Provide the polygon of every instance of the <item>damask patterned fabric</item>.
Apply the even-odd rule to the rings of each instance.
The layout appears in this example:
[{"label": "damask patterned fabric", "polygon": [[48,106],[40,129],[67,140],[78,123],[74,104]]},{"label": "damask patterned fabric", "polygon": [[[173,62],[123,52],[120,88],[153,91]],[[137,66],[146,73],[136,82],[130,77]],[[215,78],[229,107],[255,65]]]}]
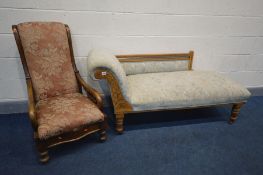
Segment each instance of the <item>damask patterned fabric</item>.
[{"label": "damask patterned fabric", "polygon": [[159,109],[168,109],[189,107],[213,105],[245,101],[248,99],[251,94],[248,90],[238,83],[229,79],[229,78],[223,76],[218,73],[206,71],[178,71],[176,72],[156,73],[140,74],[127,76],[127,81],[129,89],[127,96],[130,103],[135,111]]},{"label": "damask patterned fabric", "polygon": [[[163,62],[159,65],[151,62],[149,65],[140,65],[133,63],[121,64],[115,56],[104,51],[96,50],[90,53],[88,60],[88,68],[90,71],[90,75],[93,75],[93,70],[97,68],[105,68],[111,70],[115,75],[118,81],[124,97],[132,106],[134,111],[161,109],[167,109],[204,106],[238,102],[245,101],[249,98],[250,92],[240,84],[215,72],[201,71],[184,71],[183,67],[187,65],[188,66],[187,62],[182,62],[177,67],[173,64],[169,65]],[[173,72],[172,70],[178,68],[183,70]],[[156,73],[145,73],[147,72],[158,72]],[[126,74],[132,74],[127,76]]]},{"label": "damask patterned fabric", "polygon": [[98,49],[93,49],[95,50],[91,50],[88,57],[87,64],[89,74],[94,80],[94,77],[93,77],[95,69],[100,68],[104,68],[111,71],[115,76],[118,81],[119,84],[122,92],[125,98],[127,98],[126,94],[127,94],[128,89],[126,80],[126,76],[125,72],[117,58],[112,54],[107,51]]},{"label": "damask patterned fabric", "polygon": [[121,63],[126,73],[126,75],[130,75],[148,73],[167,72],[179,71],[183,71],[188,70],[188,65],[189,61],[187,60],[176,60],[172,61],[154,61],[136,62],[125,62]]},{"label": "damask patterned fabric", "polygon": [[35,93],[37,100],[45,99],[49,97],[53,97],[59,95],[77,92],[77,82],[74,73],[71,61],[69,46],[68,41],[66,30],[64,24],[55,22],[30,22],[18,24],[18,30],[21,40],[28,67],[32,80]]},{"label": "damask patterned fabric", "polygon": [[77,128],[85,125],[95,123],[99,121],[103,121],[104,119],[103,114],[93,102],[86,97],[79,93],[74,93],[70,94],[67,94],[50,98],[47,98],[39,101],[36,106],[37,112],[37,120],[39,125],[38,129],[39,139],[46,139],[52,136],[56,136],[57,135]]}]

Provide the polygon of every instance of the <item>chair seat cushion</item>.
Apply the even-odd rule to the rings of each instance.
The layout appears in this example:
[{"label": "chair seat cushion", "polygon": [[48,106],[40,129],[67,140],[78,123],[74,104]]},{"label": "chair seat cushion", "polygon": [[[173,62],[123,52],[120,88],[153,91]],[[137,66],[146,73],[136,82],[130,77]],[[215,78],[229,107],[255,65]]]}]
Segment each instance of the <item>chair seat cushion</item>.
[{"label": "chair seat cushion", "polygon": [[231,103],[237,102],[246,101],[250,95],[250,92],[240,84],[228,78],[223,76],[219,73],[207,71],[178,71],[176,72],[150,73],[133,75],[127,76],[128,88],[128,100],[133,107],[133,110],[137,111],[159,109],[167,109],[182,108],[213,105]]},{"label": "chair seat cushion", "polygon": [[79,93],[72,93],[45,99],[38,102],[36,106],[37,108],[37,119],[39,127],[38,128],[38,134],[40,139],[46,139],[50,137],[58,135],[62,133],[70,131],[86,125],[96,123],[104,120],[104,115],[93,102],[86,97]]}]

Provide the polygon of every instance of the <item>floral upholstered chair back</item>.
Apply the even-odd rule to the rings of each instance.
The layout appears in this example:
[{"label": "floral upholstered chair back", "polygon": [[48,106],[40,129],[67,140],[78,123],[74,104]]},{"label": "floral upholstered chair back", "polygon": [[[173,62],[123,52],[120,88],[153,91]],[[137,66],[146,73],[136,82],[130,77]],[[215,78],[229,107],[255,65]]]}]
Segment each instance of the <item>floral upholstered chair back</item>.
[{"label": "floral upholstered chair back", "polygon": [[36,100],[39,100],[70,93],[78,92],[78,86],[73,67],[71,59],[70,48],[68,40],[66,28],[64,24],[55,22],[31,22],[27,23],[22,23],[17,26],[25,56],[27,67],[32,80]]}]

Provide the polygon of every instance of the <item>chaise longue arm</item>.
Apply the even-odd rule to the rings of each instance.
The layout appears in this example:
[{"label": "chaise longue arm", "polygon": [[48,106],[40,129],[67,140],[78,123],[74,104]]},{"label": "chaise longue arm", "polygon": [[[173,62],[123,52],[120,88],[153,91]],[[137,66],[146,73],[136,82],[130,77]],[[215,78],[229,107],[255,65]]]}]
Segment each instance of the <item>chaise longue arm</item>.
[{"label": "chaise longue arm", "polygon": [[127,95],[128,89],[126,79],[126,74],[121,64],[117,58],[112,54],[110,52],[103,50],[95,49],[91,51],[90,51],[87,62],[88,70],[90,76],[94,79],[96,79],[96,77],[94,77],[94,75],[97,71],[98,70],[104,70],[100,73],[105,73],[110,72],[114,77],[117,81],[120,88],[120,90],[126,99],[127,99]]},{"label": "chaise longue arm", "polygon": [[112,101],[114,106],[114,110],[115,114],[119,114],[124,112],[122,111],[130,111],[132,110],[132,106],[131,106],[122,92],[118,79],[117,80],[116,76],[111,70],[103,68],[99,68],[94,71],[94,75],[96,79],[103,79],[107,80],[108,84],[109,84],[111,93]]}]

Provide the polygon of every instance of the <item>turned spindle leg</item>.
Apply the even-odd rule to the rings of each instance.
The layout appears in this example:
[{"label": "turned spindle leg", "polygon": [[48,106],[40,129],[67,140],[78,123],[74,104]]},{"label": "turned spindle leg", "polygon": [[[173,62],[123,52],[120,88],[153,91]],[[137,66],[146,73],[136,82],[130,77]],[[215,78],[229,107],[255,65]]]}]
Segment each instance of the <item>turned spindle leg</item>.
[{"label": "turned spindle leg", "polygon": [[46,163],[50,160],[49,159],[48,149],[44,146],[40,144],[37,145],[37,146],[40,158],[39,156],[39,159],[41,163]]},{"label": "turned spindle leg", "polygon": [[105,129],[103,129],[99,131],[99,138],[101,142],[102,142],[106,141],[107,137]]},{"label": "turned spindle leg", "polygon": [[122,134],[124,129],[123,122],[124,124],[124,114],[122,113],[120,114],[116,114],[116,128],[115,128],[118,134]]},{"label": "turned spindle leg", "polygon": [[229,124],[233,124],[237,118],[241,108],[242,107],[244,103],[236,103],[238,104],[233,104],[232,111],[231,112],[231,116],[229,120]]}]

